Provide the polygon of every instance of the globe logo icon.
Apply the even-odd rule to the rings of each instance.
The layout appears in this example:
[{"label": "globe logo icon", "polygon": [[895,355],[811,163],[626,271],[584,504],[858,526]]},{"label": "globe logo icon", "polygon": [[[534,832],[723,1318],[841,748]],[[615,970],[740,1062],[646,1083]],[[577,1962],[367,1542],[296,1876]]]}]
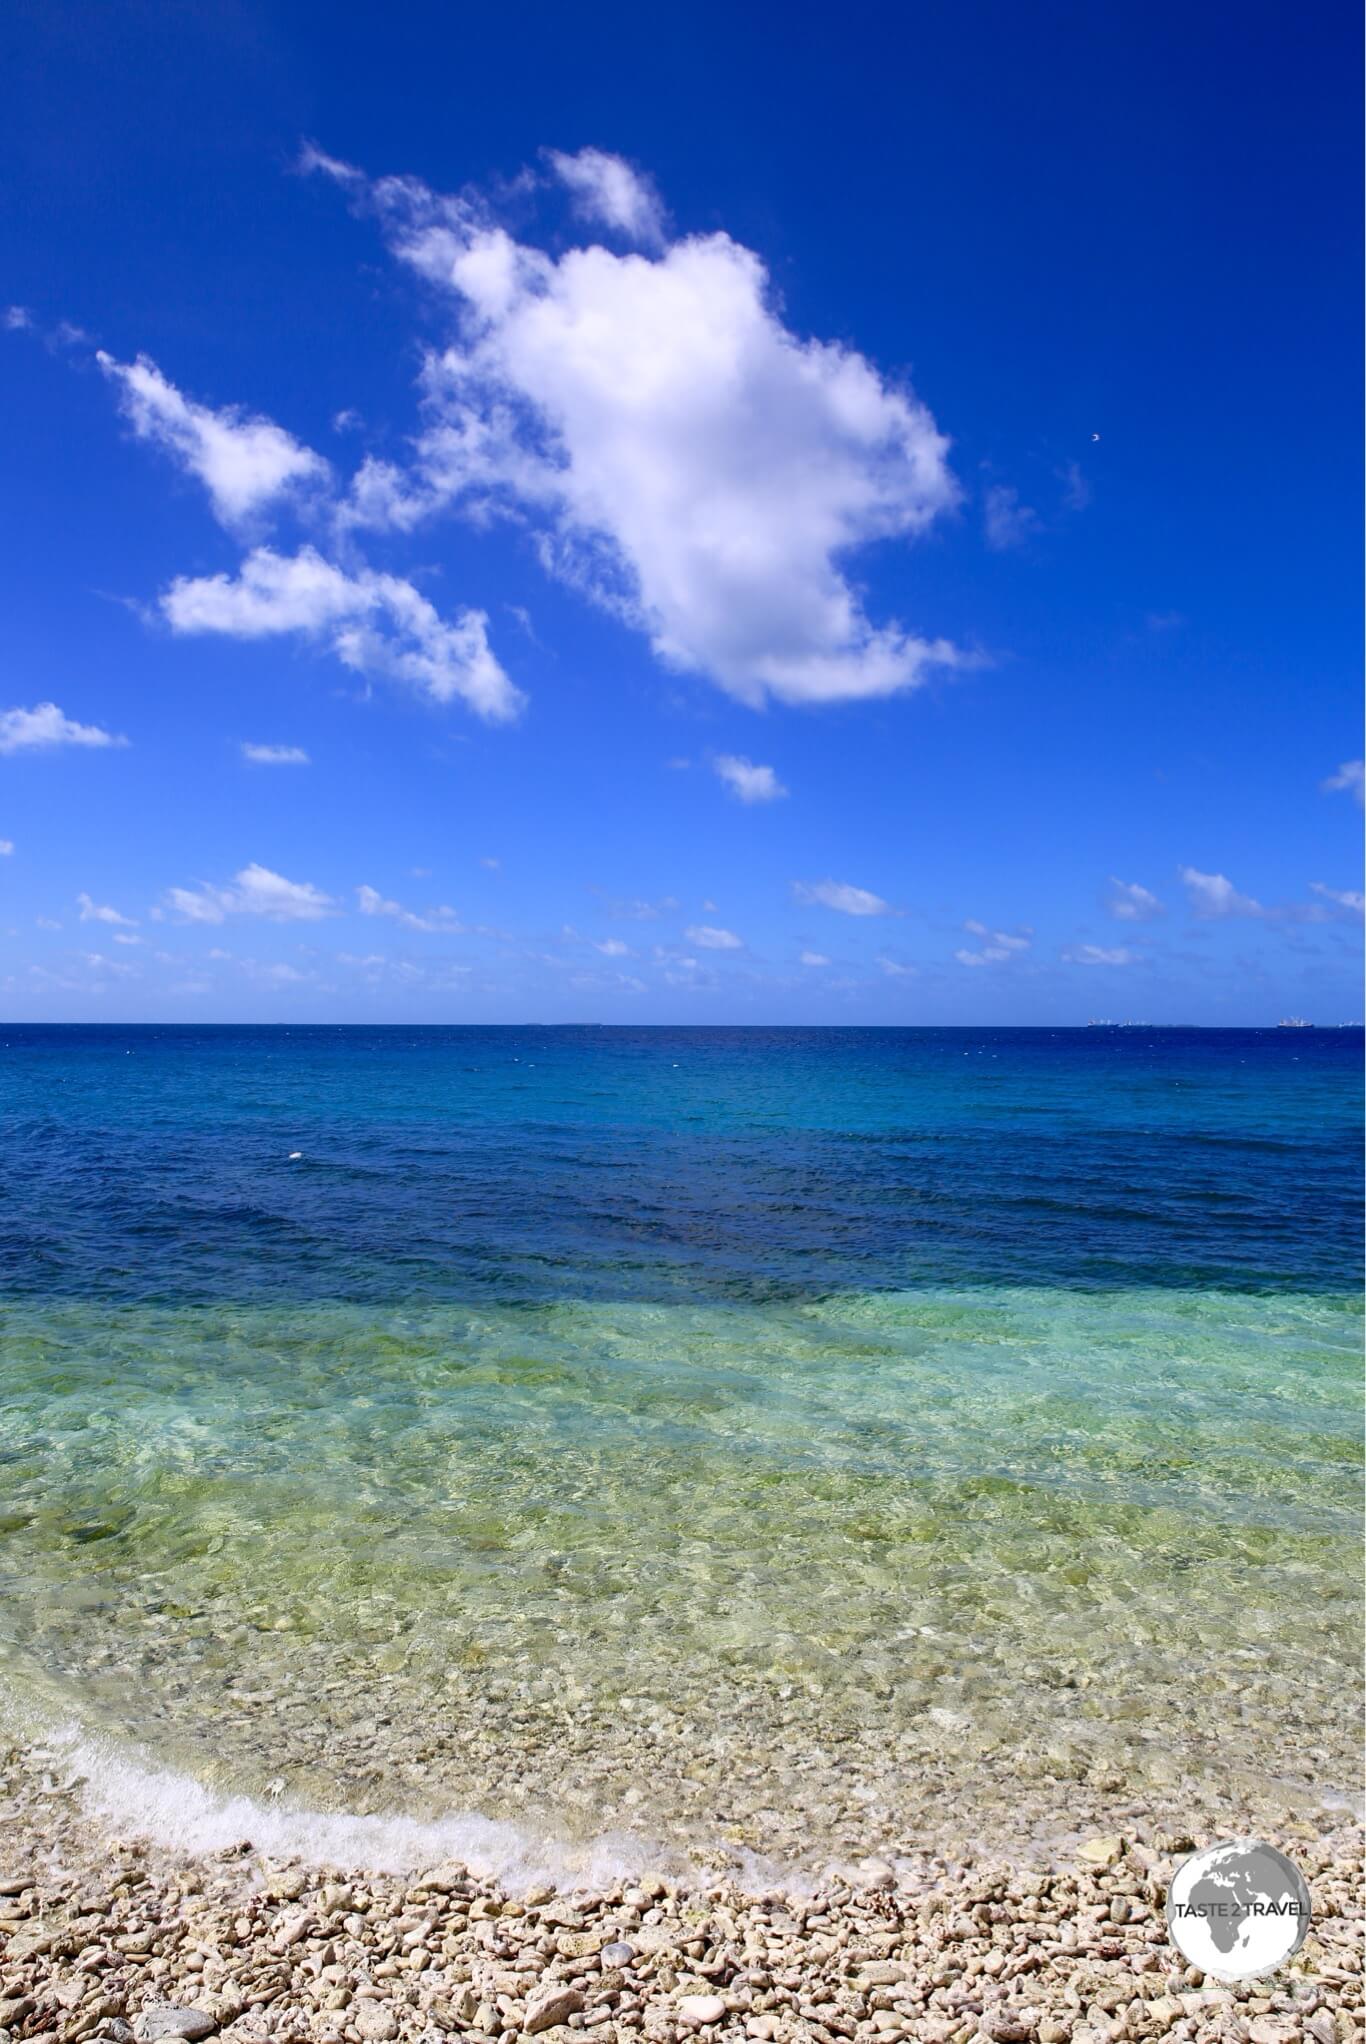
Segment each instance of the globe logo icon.
[{"label": "globe logo icon", "polygon": [[1219,1980],[1241,1980],[1272,1972],[1293,1956],[1307,1933],[1312,1905],[1308,1887],[1294,1863],[1273,1847],[1255,1840],[1239,1840],[1211,1846],[1187,1857],[1172,1875],[1165,1912],[1172,1941],[1191,1964]]}]

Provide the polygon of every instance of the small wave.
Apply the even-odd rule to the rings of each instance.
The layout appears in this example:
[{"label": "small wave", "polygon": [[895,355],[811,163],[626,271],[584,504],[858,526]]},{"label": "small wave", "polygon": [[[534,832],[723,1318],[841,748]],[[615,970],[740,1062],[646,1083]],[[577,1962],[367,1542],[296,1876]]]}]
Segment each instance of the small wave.
[{"label": "small wave", "polygon": [[246,1844],[267,1857],[353,1871],[408,1873],[452,1861],[515,1894],[543,1881],[561,1888],[599,1889],[661,1867],[686,1872],[662,1848],[626,1834],[605,1833],[580,1843],[545,1838],[514,1824],[463,1811],[426,1820],[404,1815],[330,1812],[243,1793],[215,1791],[188,1774],[120,1750],[114,1742],[70,1723],[46,1732],[33,1753],[78,1794],[86,1813],[117,1836],[141,1839],[187,1856],[204,1857]]},{"label": "small wave", "polygon": [[268,1859],[357,1872],[409,1874],[452,1862],[514,1896],[546,1882],[563,1891],[601,1891],[653,1872],[690,1884],[716,1875],[716,1861],[724,1858],[726,1875],[750,1893],[784,1891],[795,1896],[815,1892],[815,1872],[784,1866],[743,1849],[707,1855],[706,1872],[689,1855],[648,1837],[612,1830],[578,1841],[474,1812],[451,1812],[425,1819],[397,1812],[368,1814],[314,1808],[273,1797],[212,1788],[182,1769],[163,1764],[128,1742],[91,1730],[74,1717],[53,1715],[50,1685],[13,1684],[13,1667],[0,1692],[0,1716],[21,1741],[33,1770],[45,1770],[78,1799],[86,1816],[112,1836],[143,1841],[188,1858],[204,1858],[246,1845]]}]

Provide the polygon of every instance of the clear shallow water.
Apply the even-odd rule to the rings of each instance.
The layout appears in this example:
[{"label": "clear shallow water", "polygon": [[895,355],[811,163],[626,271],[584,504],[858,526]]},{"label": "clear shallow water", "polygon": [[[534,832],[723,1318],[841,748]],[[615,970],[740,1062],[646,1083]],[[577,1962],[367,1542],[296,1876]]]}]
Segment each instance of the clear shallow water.
[{"label": "clear shallow water", "polygon": [[780,1860],[908,1849],[934,1839],[1064,1829],[1127,1800],[1174,1816],[1302,1811],[1356,1779],[1359,1034],[733,1031],[8,1030],[4,1036],[0,1627],[12,1693],[220,1789],[328,1811],[510,1819],[533,1837],[629,1832],[687,1849],[754,1850]]}]

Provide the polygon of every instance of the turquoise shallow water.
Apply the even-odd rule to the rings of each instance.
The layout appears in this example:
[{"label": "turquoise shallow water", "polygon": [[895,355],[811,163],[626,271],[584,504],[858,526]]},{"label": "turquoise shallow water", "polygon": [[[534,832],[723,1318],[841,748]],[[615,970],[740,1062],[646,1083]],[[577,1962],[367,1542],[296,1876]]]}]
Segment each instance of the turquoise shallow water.
[{"label": "turquoise shallow water", "polygon": [[0,1626],[11,1697],[218,1792],[246,1791],[271,1809],[507,1819],[535,1838],[627,1833],[694,1851],[758,1851],[782,1862],[982,1834],[1045,1835],[1124,1805],[1229,1818],[1307,1812],[1355,1780],[1359,1322],[1353,1270],[1358,1041],[1292,1052],[1281,1038],[1030,1039],[888,1032],[416,1032],[48,1032],[17,1035],[9,1048],[8,1294],[0,1318]]}]

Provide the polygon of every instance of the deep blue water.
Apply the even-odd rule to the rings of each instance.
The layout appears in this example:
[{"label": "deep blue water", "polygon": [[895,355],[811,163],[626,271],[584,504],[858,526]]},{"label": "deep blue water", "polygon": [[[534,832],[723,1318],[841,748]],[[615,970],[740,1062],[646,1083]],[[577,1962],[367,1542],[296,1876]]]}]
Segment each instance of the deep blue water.
[{"label": "deep blue water", "polygon": [[9,1027],[0,1032],[0,1284],[6,1292],[152,1301],[269,1298],[543,1301],[558,1297],[777,1299],[948,1283],[1351,1291],[1361,1268],[1361,1031],[217,1027]]}]

